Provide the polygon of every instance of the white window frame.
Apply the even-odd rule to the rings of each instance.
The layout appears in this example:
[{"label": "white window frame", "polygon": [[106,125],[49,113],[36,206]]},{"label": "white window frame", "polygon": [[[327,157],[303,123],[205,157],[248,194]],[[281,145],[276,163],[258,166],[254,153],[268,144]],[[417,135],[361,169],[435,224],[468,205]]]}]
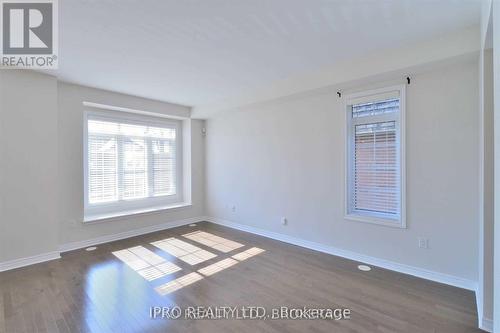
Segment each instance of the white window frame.
[{"label": "white window frame", "polygon": [[[406,117],[406,85],[395,85],[346,95],[344,101],[346,131],[345,154],[345,212],[344,217],[348,220],[369,223],[398,228],[406,228],[406,156],[405,151],[406,141],[405,137]],[[397,149],[399,156],[400,194],[400,214],[397,219],[391,218],[383,214],[364,212],[358,212],[353,209],[353,203],[354,165],[353,161],[354,155],[354,125],[370,120],[368,123],[389,121],[396,120],[396,131]],[[352,106],[355,100],[377,101],[390,94],[394,94],[395,91],[399,94],[400,104],[400,110],[396,117],[392,114],[371,116],[352,118]]]},{"label": "white window frame", "polygon": [[[122,216],[164,209],[183,205],[183,188],[183,142],[182,124],[181,120],[137,114],[131,112],[107,110],[105,109],[89,108],[84,110],[83,144],[84,198],[84,222],[88,222],[110,217]],[[122,122],[130,124],[154,126],[157,127],[176,128],[176,194],[172,195],[165,195],[138,199],[120,200],[108,203],[99,203],[89,204],[88,173],[88,124],[89,118],[115,122]]]}]

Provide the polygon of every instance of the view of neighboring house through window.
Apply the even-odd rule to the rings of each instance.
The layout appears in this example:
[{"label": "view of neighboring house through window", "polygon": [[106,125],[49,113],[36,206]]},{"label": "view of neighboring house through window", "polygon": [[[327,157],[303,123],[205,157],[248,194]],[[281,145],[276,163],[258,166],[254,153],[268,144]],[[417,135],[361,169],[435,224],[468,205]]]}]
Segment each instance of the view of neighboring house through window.
[{"label": "view of neighboring house through window", "polygon": [[124,114],[117,112],[87,112],[86,127],[85,158],[86,162],[85,179],[86,192],[85,199],[85,211],[87,215],[116,212],[163,205],[176,202],[181,200],[180,185],[180,122],[173,120]]},{"label": "view of neighboring house through window", "polygon": [[404,87],[390,88],[347,96],[347,163],[346,214],[348,218],[374,223],[404,227],[404,143]]}]

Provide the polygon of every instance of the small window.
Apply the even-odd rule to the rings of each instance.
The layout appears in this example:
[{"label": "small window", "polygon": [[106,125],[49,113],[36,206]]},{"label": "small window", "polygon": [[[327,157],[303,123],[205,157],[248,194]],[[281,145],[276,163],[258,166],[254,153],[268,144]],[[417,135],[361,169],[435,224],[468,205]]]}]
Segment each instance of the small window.
[{"label": "small window", "polygon": [[95,216],[164,206],[177,203],[182,201],[181,184],[181,126],[180,121],[132,114],[123,112],[107,111],[90,111],[86,112],[84,153],[85,163],[85,216]]},{"label": "small window", "polygon": [[405,227],[404,196],[404,102],[404,86],[398,86],[346,96],[347,124],[347,143],[346,218],[361,221],[399,227]]}]

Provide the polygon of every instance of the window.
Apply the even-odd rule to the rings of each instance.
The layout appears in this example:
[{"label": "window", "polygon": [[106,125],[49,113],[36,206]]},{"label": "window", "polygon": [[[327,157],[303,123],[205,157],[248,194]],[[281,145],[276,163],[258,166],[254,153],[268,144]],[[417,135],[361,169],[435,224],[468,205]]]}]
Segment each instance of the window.
[{"label": "window", "polygon": [[405,203],[404,138],[405,86],[398,86],[350,95],[346,97],[347,108],[347,143],[346,218],[360,221],[399,227],[405,227]]},{"label": "window", "polygon": [[181,184],[181,122],[175,120],[137,115],[131,113],[110,111],[87,111],[85,123],[85,214],[86,220],[95,216],[139,210],[147,208],[159,208],[182,201]]}]

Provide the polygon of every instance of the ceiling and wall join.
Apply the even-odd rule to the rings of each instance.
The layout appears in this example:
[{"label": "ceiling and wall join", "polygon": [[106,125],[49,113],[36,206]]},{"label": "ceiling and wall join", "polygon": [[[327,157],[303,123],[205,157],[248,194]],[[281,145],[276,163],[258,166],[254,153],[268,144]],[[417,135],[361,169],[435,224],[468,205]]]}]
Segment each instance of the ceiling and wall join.
[{"label": "ceiling and wall join", "polygon": [[[113,91],[195,107],[194,117],[209,117],[215,109],[278,97],[295,91],[281,86],[310,90],[311,86],[298,84],[305,77],[316,84],[331,84],[338,68],[356,59],[383,54],[385,50],[405,48],[410,52],[411,47],[433,39],[442,55],[447,55],[449,41],[462,37],[461,44],[468,45],[470,27],[479,25],[480,2],[451,0],[433,1],[324,1],[316,0],[232,1],[228,0],[206,1],[87,1],[65,0],[60,3],[60,67],[56,74],[60,80]],[[328,73],[318,77],[316,73]]]}]

